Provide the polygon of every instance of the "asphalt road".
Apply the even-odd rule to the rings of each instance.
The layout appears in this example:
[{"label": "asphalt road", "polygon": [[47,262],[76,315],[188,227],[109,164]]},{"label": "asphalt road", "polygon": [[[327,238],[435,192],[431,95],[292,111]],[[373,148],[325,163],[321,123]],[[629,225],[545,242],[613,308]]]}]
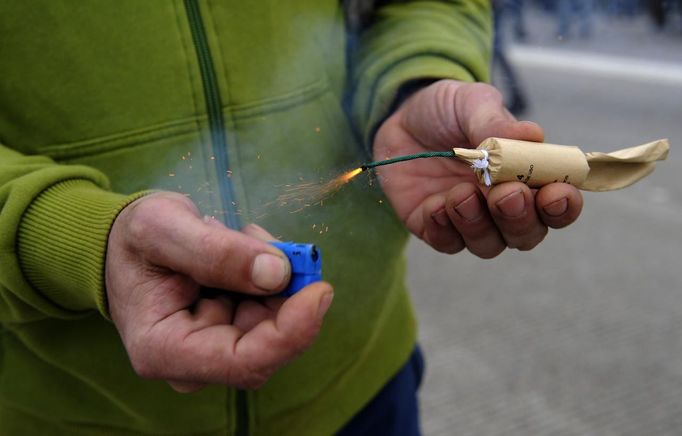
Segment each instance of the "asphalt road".
[{"label": "asphalt road", "polygon": [[438,255],[418,240],[412,241],[409,250],[409,281],[420,319],[420,341],[427,357],[427,372],[421,395],[424,434],[430,435],[682,435],[682,179],[682,81],[660,80],[651,75],[614,74],[597,70],[582,70],[530,59],[523,50],[514,57],[531,99],[532,111],[526,116],[545,127],[547,142],[579,145],[587,151],[608,151],[664,137],[671,138],[671,155],[652,175],[631,188],[611,193],[585,193],[585,210],[579,222],[565,230],[552,231],[544,243],[532,252],[508,251],[494,260],[482,261],[466,253],[453,256]]}]

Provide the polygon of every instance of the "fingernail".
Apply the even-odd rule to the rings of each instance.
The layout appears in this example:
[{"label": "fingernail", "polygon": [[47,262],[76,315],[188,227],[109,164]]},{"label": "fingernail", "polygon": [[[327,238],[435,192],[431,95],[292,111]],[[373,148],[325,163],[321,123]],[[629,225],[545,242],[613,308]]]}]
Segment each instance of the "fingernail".
[{"label": "fingernail", "polygon": [[568,202],[567,198],[563,198],[547,205],[543,208],[544,212],[549,216],[558,217],[562,215],[567,211],[568,207]]},{"label": "fingernail", "polygon": [[454,209],[462,218],[468,221],[474,221],[478,219],[482,215],[482,211],[480,202],[476,194],[473,194],[458,204]]},{"label": "fingernail", "polygon": [[443,227],[447,227],[448,226],[450,222],[445,209],[443,208],[438,211],[433,213],[431,216],[434,221],[438,224]]},{"label": "fingernail", "polygon": [[333,300],[333,296],[334,296],[333,292],[330,291],[321,297],[318,309],[318,317],[321,318],[326,314]]},{"label": "fingernail", "polygon": [[264,253],[259,255],[255,258],[252,270],[252,281],[257,287],[268,290],[275,290],[281,287],[289,275],[290,266],[287,260],[272,254]]},{"label": "fingernail", "polygon": [[502,214],[509,218],[515,218],[519,217],[523,215],[525,211],[525,200],[522,191],[517,191],[513,193],[508,195],[496,203],[497,208],[502,212]]}]

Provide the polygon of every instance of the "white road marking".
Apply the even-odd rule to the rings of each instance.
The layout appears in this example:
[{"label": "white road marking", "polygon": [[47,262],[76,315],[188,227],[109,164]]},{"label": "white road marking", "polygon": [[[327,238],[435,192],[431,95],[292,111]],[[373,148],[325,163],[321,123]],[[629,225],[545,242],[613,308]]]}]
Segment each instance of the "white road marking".
[{"label": "white road marking", "polygon": [[557,49],[513,45],[509,47],[509,56],[510,60],[523,66],[545,69],[555,69],[568,72],[587,74],[622,79],[627,79],[655,84],[665,84],[677,86],[682,86],[682,64],[639,59],[626,57]]}]

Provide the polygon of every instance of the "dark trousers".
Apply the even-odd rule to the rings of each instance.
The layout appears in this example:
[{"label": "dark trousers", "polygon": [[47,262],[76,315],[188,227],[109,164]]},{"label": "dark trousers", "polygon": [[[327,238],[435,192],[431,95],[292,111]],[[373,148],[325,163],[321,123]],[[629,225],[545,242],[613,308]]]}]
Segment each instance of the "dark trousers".
[{"label": "dark trousers", "polygon": [[422,380],[424,369],[424,361],[420,348],[416,347],[407,363],[403,367],[361,411],[357,414],[338,432],[336,436],[360,436],[367,435],[398,436],[420,436],[419,415],[417,392]]}]

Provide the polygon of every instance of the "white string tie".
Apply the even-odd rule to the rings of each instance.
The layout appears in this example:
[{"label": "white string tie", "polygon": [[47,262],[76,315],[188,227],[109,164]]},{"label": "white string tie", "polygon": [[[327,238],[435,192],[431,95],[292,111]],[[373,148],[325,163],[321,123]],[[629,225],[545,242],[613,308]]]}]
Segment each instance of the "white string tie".
[{"label": "white string tie", "polygon": [[484,154],[483,159],[478,159],[473,161],[471,166],[472,168],[481,170],[483,172],[484,182],[486,186],[491,186],[491,179],[489,171],[489,167],[488,154],[487,150],[481,149],[480,151]]}]

